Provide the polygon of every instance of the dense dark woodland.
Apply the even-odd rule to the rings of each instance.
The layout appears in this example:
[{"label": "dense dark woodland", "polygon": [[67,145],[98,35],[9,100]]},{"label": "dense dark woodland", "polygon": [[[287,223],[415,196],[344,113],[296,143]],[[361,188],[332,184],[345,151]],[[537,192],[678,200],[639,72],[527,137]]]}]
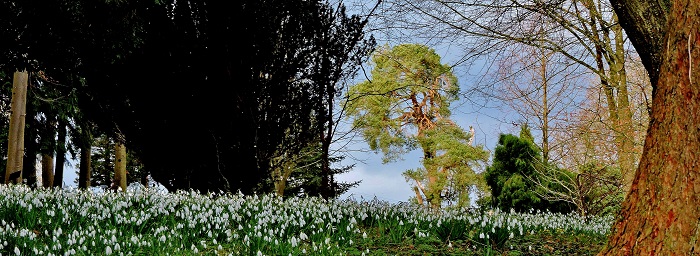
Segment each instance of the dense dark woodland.
[{"label": "dense dark woodland", "polygon": [[[321,1],[281,0],[208,1],[204,0],[181,1],[163,0],[121,1],[68,0],[50,1],[22,1],[0,0],[0,78],[3,84],[3,95],[8,95],[13,72],[25,69],[30,73],[29,98],[52,94],[57,101],[38,111],[59,120],[72,120],[68,125],[75,149],[83,148],[98,134],[124,139],[127,146],[156,180],[171,190],[191,188],[202,191],[240,191],[247,193],[270,187],[271,159],[278,156],[293,155],[310,148],[317,153],[314,179],[307,182],[306,192],[331,197],[351,184],[339,184],[331,177],[340,170],[331,169],[330,164],[336,157],[327,154],[334,126],[332,106],[345,79],[349,78],[374,48],[374,40],[364,35],[364,20],[346,15],[344,8]],[[5,104],[9,107],[9,97],[3,97]]]}]

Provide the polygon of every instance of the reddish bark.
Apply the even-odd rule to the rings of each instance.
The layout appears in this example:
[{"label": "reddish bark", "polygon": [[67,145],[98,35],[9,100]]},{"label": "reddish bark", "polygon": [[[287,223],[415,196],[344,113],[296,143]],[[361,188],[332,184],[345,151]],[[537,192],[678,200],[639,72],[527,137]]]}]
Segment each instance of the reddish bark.
[{"label": "reddish bark", "polygon": [[649,128],[644,147],[644,151],[629,194],[624,203],[619,217],[613,228],[609,243],[599,255],[700,255],[699,235],[700,215],[700,2],[696,0],[674,1],[667,18],[666,34],[663,40],[662,58],[657,82],[653,95],[653,102]]}]

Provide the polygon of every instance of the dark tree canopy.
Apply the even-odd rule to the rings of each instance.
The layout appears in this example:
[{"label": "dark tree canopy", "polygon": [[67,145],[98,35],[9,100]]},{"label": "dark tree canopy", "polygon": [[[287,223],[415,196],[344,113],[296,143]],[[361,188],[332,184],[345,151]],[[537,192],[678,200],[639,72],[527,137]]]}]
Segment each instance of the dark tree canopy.
[{"label": "dark tree canopy", "polygon": [[326,1],[278,0],[250,1],[103,1],[65,0],[42,4],[35,1],[0,1],[0,37],[14,39],[0,47],[1,69],[10,74],[16,69],[28,68],[30,72],[43,71],[53,78],[77,89],[80,112],[86,123],[94,123],[101,133],[124,135],[127,147],[133,149],[155,180],[172,190],[193,188],[202,191],[253,191],[268,174],[270,158],[281,151],[293,155],[312,143],[317,144],[330,119],[327,98],[337,93],[336,86],[348,74],[347,67],[358,66],[374,46],[374,40],[364,38],[364,20],[346,15],[344,6],[332,6]]},{"label": "dark tree canopy", "polygon": [[[96,102],[116,102],[112,107],[96,108],[126,114],[122,116],[112,116],[132,146],[141,150],[142,159],[155,179],[170,189],[191,188],[202,190],[233,190],[252,191],[269,173],[269,160],[281,145],[295,145],[288,148],[286,153],[298,153],[303,147],[316,140],[324,124],[316,121],[325,117],[316,115],[324,112],[324,93],[327,86],[336,84],[338,77],[333,73],[345,63],[333,61],[347,57],[346,47],[353,48],[362,38],[363,23],[358,19],[347,19],[342,12],[336,12],[325,4],[317,1],[245,1],[241,3],[230,3],[218,1],[189,1],[189,4],[161,5],[142,9],[149,20],[143,26],[142,46],[121,64],[113,65],[108,78],[102,74],[91,74],[113,87],[95,87]],[[330,30],[329,24],[344,30]],[[120,100],[118,91],[126,93]],[[337,37],[328,40],[330,33]],[[88,82],[93,83],[93,77],[88,77]]]}]

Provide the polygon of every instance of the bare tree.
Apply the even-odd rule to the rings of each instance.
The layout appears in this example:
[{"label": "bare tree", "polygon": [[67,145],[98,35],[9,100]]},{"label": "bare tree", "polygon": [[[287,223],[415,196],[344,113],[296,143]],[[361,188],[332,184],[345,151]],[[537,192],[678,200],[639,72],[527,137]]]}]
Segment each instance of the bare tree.
[{"label": "bare tree", "polygon": [[561,155],[555,154],[561,146],[562,141],[553,139],[561,136],[560,134],[566,132],[569,113],[574,112],[582,99],[578,96],[576,86],[580,86],[581,76],[573,70],[576,66],[569,65],[564,57],[546,50],[529,46],[514,47],[511,56],[502,59],[498,64],[499,74],[503,89],[499,98],[504,106],[515,111],[524,120],[517,123],[526,123],[536,131],[540,131],[541,139],[539,145],[542,151],[544,162],[557,161],[561,159]]}]

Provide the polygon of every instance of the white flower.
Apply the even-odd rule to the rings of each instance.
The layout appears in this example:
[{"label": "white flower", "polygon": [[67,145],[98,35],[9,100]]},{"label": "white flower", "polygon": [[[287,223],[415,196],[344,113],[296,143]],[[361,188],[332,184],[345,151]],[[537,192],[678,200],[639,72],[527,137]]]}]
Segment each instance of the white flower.
[{"label": "white flower", "polygon": [[20,251],[18,247],[16,247],[15,246],[14,251],[16,255],[20,255],[21,252]]},{"label": "white flower", "polygon": [[111,255],[112,254],[112,250],[110,246],[107,246],[105,250],[105,254],[107,255]]}]

